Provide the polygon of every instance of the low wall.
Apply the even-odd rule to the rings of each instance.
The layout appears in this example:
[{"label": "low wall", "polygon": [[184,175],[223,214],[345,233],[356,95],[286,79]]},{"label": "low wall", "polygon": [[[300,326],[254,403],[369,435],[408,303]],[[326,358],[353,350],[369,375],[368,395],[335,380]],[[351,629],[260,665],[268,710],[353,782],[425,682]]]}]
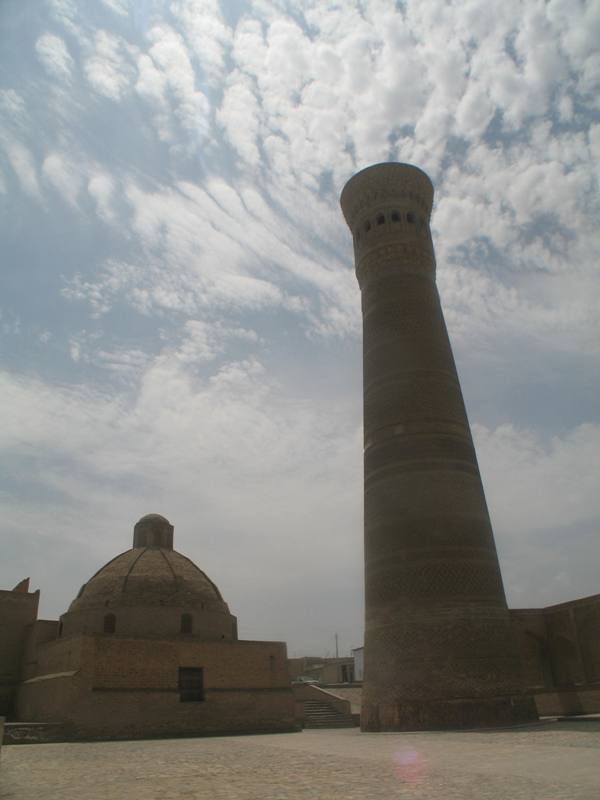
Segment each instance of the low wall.
[{"label": "low wall", "polygon": [[[582,688],[564,691],[550,690],[539,691],[535,693],[534,698],[539,716],[574,716],[600,713],[600,686],[596,688]],[[319,687],[311,684],[294,684],[293,689],[296,702],[296,713],[298,721],[304,721],[304,700],[320,700],[340,709],[346,713],[350,713],[339,706],[339,701],[348,701],[353,718],[360,720],[360,708],[362,689],[360,684],[355,685]]]},{"label": "low wall", "polygon": [[[292,690],[284,688],[243,688],[215,690],[205,689],[205,701],[181,703],[177,689],[86,689],[80,686],[72,705],[61,709],[59,718],[63,725],[59,740],[129,739],[180,736],[185,735],[194,736],[239,733],[284,732],[297,730]],[[15,724],[9,741],[5,734],[5,742],[50,741],[47,737],[56,735],[51,728]],[[39,699],[37,718],[49,723],[57,720],[58,712],[57,706],[52,706],[53,719],[45,696]],[[35,698],[30,694],[41,689],[34,684],[27,687],[29,697],[24,695],[23,707],[36,707]]]},{"label": "low wall", "polygon": [[360,726],[360,717],[362,698],[362,683],[356,683],[352,684],[336,685],[329,685],[322,687],[336,694],[343,699],[349,701],[351,708],[351,713],[356,726]]},{"label": "low wall", "polygon": [[24,723],[14,722],[5,724],[3,736],[2,740],[5,745],[24,744],[51,743],[68,741],[71,737],[65,726],[60,723]]},{"label": "low wall", "polygon": [[564,691],[549,690],[542,692],[536,693],[534,697],[539,716],[570,716],[600,713],[600,687],[596,689],[580,689]]}]

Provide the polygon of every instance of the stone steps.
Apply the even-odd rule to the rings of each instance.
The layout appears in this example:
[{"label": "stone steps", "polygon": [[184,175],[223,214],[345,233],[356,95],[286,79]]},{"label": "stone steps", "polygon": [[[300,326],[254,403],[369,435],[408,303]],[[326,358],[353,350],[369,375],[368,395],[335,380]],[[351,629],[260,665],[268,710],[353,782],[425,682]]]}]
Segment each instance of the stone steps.
[{"label": "stone steps", "polygon": [[325,702],[312,700],[304,701],[304,728],[341,728],[354,727],[354,722],[351,714],[344,714]]}]

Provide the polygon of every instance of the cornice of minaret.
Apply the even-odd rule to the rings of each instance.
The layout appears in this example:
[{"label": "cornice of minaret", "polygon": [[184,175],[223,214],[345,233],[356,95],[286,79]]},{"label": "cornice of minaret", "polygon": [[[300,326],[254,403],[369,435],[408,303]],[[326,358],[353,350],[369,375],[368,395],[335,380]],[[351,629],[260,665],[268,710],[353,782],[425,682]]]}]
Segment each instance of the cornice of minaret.
[{"label": "cornice of minaret", "polygon": [[346,221],[352,232],[357,276],[361,289],[366,282],[379,276],[383,270],[387,273],[394,271],[410,272],[433,280],[435,276],[435,260],[429,225],[433,201],[433,186],[427,175],[421,170],[411,165],[395,163],[383,164],[369,167],[354,175],[344,188],[340,201]]}]

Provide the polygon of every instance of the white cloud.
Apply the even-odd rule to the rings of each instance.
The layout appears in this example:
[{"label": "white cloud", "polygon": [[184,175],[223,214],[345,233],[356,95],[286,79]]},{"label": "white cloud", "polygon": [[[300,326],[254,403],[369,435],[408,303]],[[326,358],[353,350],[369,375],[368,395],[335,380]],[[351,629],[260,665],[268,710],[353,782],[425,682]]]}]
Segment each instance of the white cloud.
[{"label": "white cloud", "polygon": [[137,61],[138,73],[138,79],[135,85],[136,91],[145,99],[153,105],[162,106],[166,101],[164,95],[167,81],[163,72],[156,67],[151,57],[145,53],[141,53]]},{"label": "white cloud", "polygon": [[85,301],[89,303],[92,310],[92,317],[97,318],[108,312],[115,301],[115,297],[137,277],[141,274],[141,269],[132,265],[117,261],[109,260],[105,265],[102,273],[96,281],[85,281],[78,272],[68,280],[61,293],[67,300]]},{"label": "white cloud", "polygon": [[171,13],[181,23],[184,35],[188,42],[192,51],[207,79],[209,84],[217,85],[225,73],[225,56],[232,37],[231,31],[224,21],[221,12],[218,0],[174,0],[171,5]]},{"label": "white cloud", "polygon": [[253,87],[253,83],[238,72],[234,72],[229,77],[221,106],[217,113],[217,120],[222,125],[228,139],[244,161],[251,166],[257,166],[261,160],[257,142],[260,125],[260,108]]},{"label": "white cloud", "polygon": [[530,431],[517,429],[509,423],[492,430],[479,425],[473,426],[481,469],[485,476],[486,492],[498,524],[516,538],[525,531],[542,530],[600,519],[600,496],[597,490],[598,454],[600,450],[600,425],[584,424],[562,436],[555,436],[549,441],[544,441],[541,436]]},{"label": "white cloud", "polygon": [[69,33],[79,39],[84,38],[81,26],[78,22],[78,10],[75,0],[46,0],[54,19]]},{"label": "white cloud", "polygon": [[78,206],[77,200],[82,181],[80,171],[75,163],[70,160],[64,153],[52,152],[44,160],[42,167],[43,174],[53,187],[71,206],[76,207]]},{"label": "white cloud", "polygon": [[257,342],[258,338],[256,332],[248,329],[228,327],[219,322],[211,324],[200,320],[188,320],[184,326],[184,338],[174,352],[176,359],[185,364],[190,364],[210,362],[225,351],[227,342],[233,340],[240,340],[253,343]]},{"label": "white cloud", "polygon": [[454,129],[457,135],[470,139],[475,139],[482,135],[486,130],[494,115],[495,107],[489,95],[489,90],[483,82],[471,80],[457,106],[455,116]]},{"label": "white cloud", "polygon": [[21,127],[26,127],[29,119],[24,98],[18,92],[13,89],[2,89],[0,92],[0,110],[2,113],[3,124]]},{"label": "white cloud", "polygon": [[98,215],[106,222],[115,222],[115,214],[112,203],[115,191],[115,183],[113,177],[105,172],[99,170],[93,172],[88,181],[87,186],[88,193],[91,195],[95,202]]},{"label": "white cloud", "polygon": [[137,48],[127,44],[124,39],[105,30],[100,30],[95,33],[93,54],[87,58],[84,64],[84,70],[88,81],[96,92],[114,101],[122,100],[130,86],[134,77],[135,71],[131,61],[137,56]]},{"label": "white cloud", "polygon": [[0,142],[4,148],[10,165],[15,173],[23,190],[33,198],[40,201],[42,195],[38,180],[38,174],[36,164],[33,156],[29,149],[20,142],[10,137],[6,137],[0,136]]},{"label": "white cloud", "polygon": [[588,57],[585,61],[577,86],[578,91],[585,97],[590,106],[597,109],[599,104],[597,93],[600,82],[600,57],[597,53]]},{"label": "white cloud", "polygon": [[588,535],[589,531],[597,530],[600,519],[600,500],[597,489],[598,455],[600,444],[600,425],[588,423],[579,426],[560,436],[544,439],[538,434],[506,424],[491,430],[475,424],[474,431],[479,461],[498,547],[501,554],[510,603],[514,606],[536,606],[562,601],[597,591],[597,572],[589,566],[597,564],[600,553],[597,537]]},{"label": "white cloud", "polygon": [[164,345],[154,357],[138,348],[127,348],[122,346],[108,347],[103,341],[105,334],[101,329],[93,331],[81,330],[69,340],[69,355],[74,362],[88,364],[123,375],[129,379],[139,378],[143,371],[153,363],[155,367],[159,364],[178,364],[184,369],[194,370],[205,365],[226,354],[233,343],[239,349],[240,345],[245,343],[245,349],[253,349],[259,340],[255,331],[246,328],[228,326],[219,321],[209,321],[197,319],[189,319],[182,326],[179,334],[174,341]]},{"label": "white cloud", "polygon": [[12,311],[4,311],[0,308],[0,332],[5,336],[18,336],[22,331],[20,317]]},{"label": "white cloud", "polygon": [[128,0],[102,0],[103,4],[112,11],[120,16],[126,16],[130,13]]},{"label": "white cloud", "polygon": [[266,54],[266,48],[260,21],[244,17],[240,21],[234,33],[232,55],[233,60],[240,69],[255,77],[262,73]]},{"label": "white cloud", "polygon": [[579,4],[575,6],[567,0],[552,0],[546,7],[546,12],[555,30],[560,37],[562,47],[573,62],[579,63],[589,55],[597,52],[597,42],[600,35],[600,10],[597,3],[593,2]]},{"label": "white cloud", "polygon": [[136,88],[140,95],[162,109],[164,114],[158,116],[157,125],[161,138],[172,139],[174,134],[168,134],[168,128],[163,117],[167,110],[171,112],[181,127],[196,145],[204,140],[208,133],[210,125],[210,105],[205,94],[197,88],[194,70],[185,44],[181,36],[168,25],[164,24],[155,26],[148,32],[147,37],[151,44],[148,53],[138,57],[139,77]]},{"label": "white cloud", "polygon": [[37,39],[35,47],[38,57],[50,76],[64,80],[68,80],[71,76],[73,65],[73,60],[68,51],[66,44],[63,39],[53,34],[46,33]]},{"label": "white cloud", "polygon": [[153,125],[161,141],[170,142],[174,141],[176,137],[176,132],[171,115],[170,109],[166,94],[167,86],[167,79],[164,73],[156,67],[151,57],[145,53],[141,53],[137,61],[138,76],[135,89],[139,96],[147,102],[153,110]]},{"label": "white cloud", "polygon": [[[150,193],[133,181],[126,182],[125,193],[133,213],[128,227],[137,237],[144,256],[143,267],[117,261],[109,263],[92,279],[73,278],[65,289],[66,298],[89,301],[96,314],[106,313],[118,298],[125,300],[142,313],[171,311],[192,315],[205,308],[218,309],[221,313],[279,307],[302,315],[310,329],[329,335],[355,334],[360,326],[355,278],[347,267],[332,255],[325,266],[321,263],[318,240],[314,242],[314,232],[329,217],[338,216],[324,204],[307,197],[291,217],[274,211],[265,197],[248,183],[237,189],[219,178],[207,183],[206,189],[184,181],[172,189],[162,188]],[[293,196],[282,195],[276,198],[277,206],[293,208]]]}]

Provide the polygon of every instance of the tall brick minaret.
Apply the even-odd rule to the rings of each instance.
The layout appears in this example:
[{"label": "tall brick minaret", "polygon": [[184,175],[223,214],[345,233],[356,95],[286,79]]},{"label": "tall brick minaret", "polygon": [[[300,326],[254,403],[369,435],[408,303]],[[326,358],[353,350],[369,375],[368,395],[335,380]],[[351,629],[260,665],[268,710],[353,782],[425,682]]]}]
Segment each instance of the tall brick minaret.
[{"label": "tall brick minaret", "polygon": [[366,731],[433,729],[511,724],[536,718],[533,700],[523,693],[518,653],[512,634],[492,530],[462,394],[435,281],[435,261],[429,225],[434,189],[426,174],[412,165],[386,162],[366,168],[349,179],[341,195],[342,210],[353,235],[357,278],[362,292],[363,334],[365,559],[366,602],[365,671],[361,725]]}]

